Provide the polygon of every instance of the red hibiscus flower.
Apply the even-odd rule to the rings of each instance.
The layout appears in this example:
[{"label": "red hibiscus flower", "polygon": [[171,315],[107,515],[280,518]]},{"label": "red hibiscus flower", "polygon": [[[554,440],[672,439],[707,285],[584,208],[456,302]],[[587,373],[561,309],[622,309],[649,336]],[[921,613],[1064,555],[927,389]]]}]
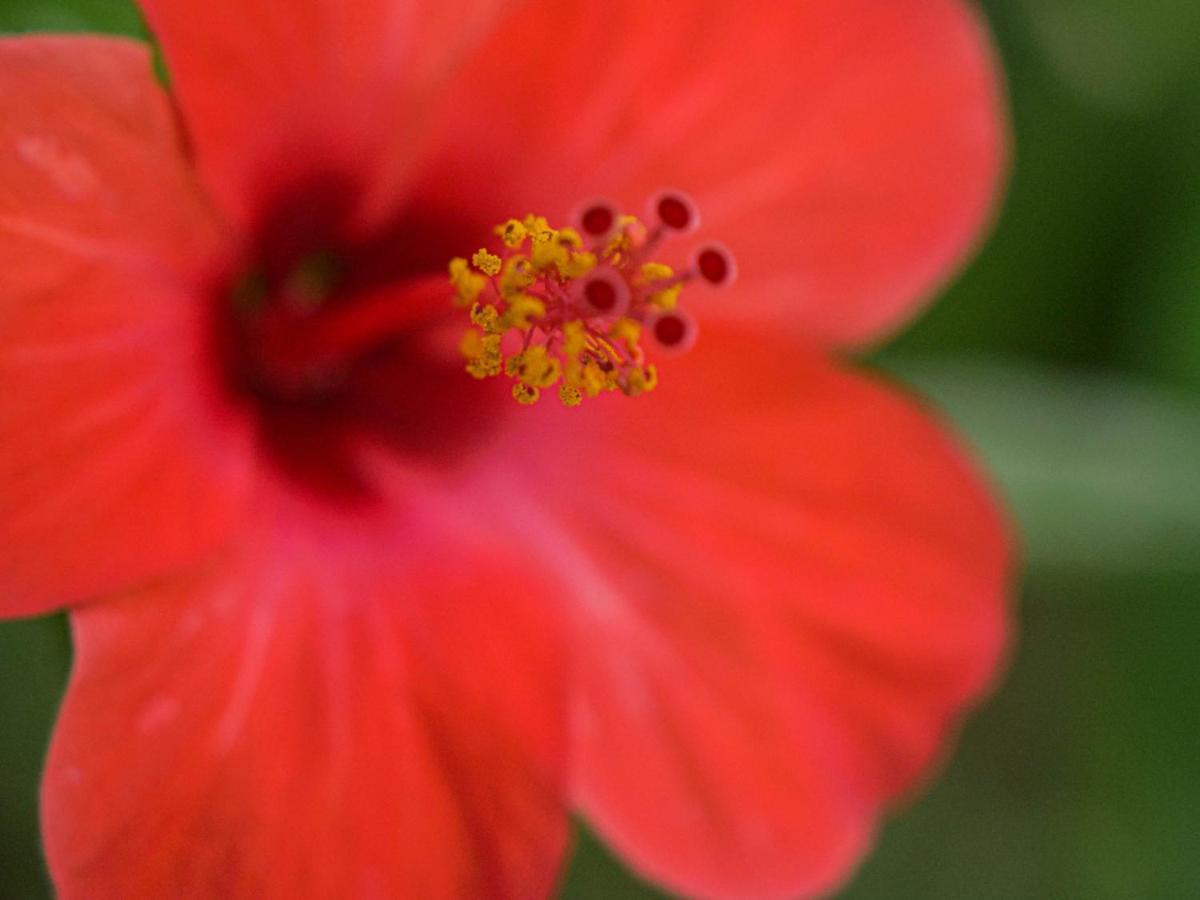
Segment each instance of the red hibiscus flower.
[{"label": "red hibiscus flower", "polygon": [[[241,898],[536,897],[554,891],[575,810],[640,873],[689,896],[786,897],[830,890],[864,853],[882,811],[930,770],[965,707],[988,686],[1004,644],[1007,547],[997,515],[962,455],[911,399],[848,372],[830,357],[894,328],[964,253],[988,213],[1004,151],[996,78],[979,24],[959,0],[616,0],[594,3],[553,0],[141,0],[172,79],[164,92],[141,43],[100,37],[19,37],[0,41],[0,608],[7,617],[70,609],[77,657],[44,777],[44,832],[52,876],[62,898]],[[507,378],[469,378],[458,345],[468,318],[452,305],[447,262],[499,244],[492,228],[534,212],[560,225],[593,197],[593,238],[665,187],[689,192],[648,218],[656,260],[683,274],[685,318],[656,332],[662,345],[699,336],[694,349],[671,358],[643,347],[660,384],[642,396],[514,404]],[[736,287],[716,292],[728,255],[688,270],[687,252],[723,240],[740,268]],[[629,271],[610,268],[593,307],[628,302]],[[563,330],[562,386],[589,384]],[[660,242],[680,211],[704,224],[689,237]],[[635,390],[596,358],[598,385]]]}]

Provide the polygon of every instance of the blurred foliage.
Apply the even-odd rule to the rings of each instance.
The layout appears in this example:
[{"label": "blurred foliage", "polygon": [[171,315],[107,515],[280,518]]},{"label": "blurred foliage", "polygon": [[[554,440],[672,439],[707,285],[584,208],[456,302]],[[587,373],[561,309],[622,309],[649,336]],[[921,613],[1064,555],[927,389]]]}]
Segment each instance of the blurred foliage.
[{"label": "blurred foliage", "polygon": [[0,0],[0,30],[13,32],[36,31],[99,31],[143,36],[144,32],[140,16],[130,0]]},{"label": "blurred foliage", "polygon": [[[985,458],[1020,524],[1027,563],[1018,645],[1007,681],[966,727],[959,749],[931,790],[889,823],[845,898],[951,898],[1078,897],[1093,900],[1194,896],[1200,881],[1200,689],[1195,673],[1195,640],[1200,630],[1200,209],[1200,3],[1183,0],[993,0],[982,4],[997,36],[1011,88],[1016,159],[1009,196],[995,233],[971,268],[923,320],[871,360],[941,406]],[[52,619],[0,626],[0,899],[29,900],[49,896],[37,858],[36,775],[69,662],[65,624]],[[98,30],[142,34],[141,22],[128,0],[0,0],[0,30]],[[564,890],[572,900],[660,897],[630,876],[585,833]]]}]

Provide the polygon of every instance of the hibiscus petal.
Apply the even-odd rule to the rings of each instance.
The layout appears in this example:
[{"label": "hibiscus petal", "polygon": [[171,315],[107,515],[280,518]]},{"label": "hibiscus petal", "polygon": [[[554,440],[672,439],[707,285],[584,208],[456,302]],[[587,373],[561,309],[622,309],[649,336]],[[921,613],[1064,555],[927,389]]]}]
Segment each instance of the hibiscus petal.
[{"label": "hibiscus petal", "polygon": [[0,615],[30,614],[128,585],[191,559],[222,536],[236,502],[241,473],[224,435],[210,429],[196,347],[198,303],[183,293],[183,261],[202,258],[213,232],[183,163],[171,112],[153,78],[149,53],[142,44],[117,39],[27,37],[0,40],[0,384]]},{"label": "hibiscus petal", "polygon": [[578,634],[572,759],[576,802],[598,830],[640,872],[691,897],[792,897],[826,891],[845,877],[869,841],[883,808],[930,770],[964,710],[991,682],[1005,641],[1007,548],[999,518],[961,455],[911,401],[797,350],[710,329],[694,353],[667,368],[654,394],[613,404],[599,431],[577,418],[580,442],[566,457],[575,467],[538,506],[511,498],[514,526],[544,542],[547,560],[573,583]]},{"label": "hibiscus petal", "polygon": [[564,679],[552,598],[518,565],[489,547],[481,533],[426,507],[411,520],[348,518],[270,497],[255,506],[271,512],[271,524],[242,536],[234,556],[202,572],[74,613],[77,663],[53,744],[43,792],[46,842],[52,875],[63,900],[98,897],[257,900],[418,897],[541,897],[551,891],[569,833],[562,786]]},{"label": "hibiscus petal", "polygon": [[961,261],[991,210],[1005,154],[1001,104],[992,54],[975,14],[961,0],[777,0],[572,3],[541,0],[514,6],[514,12],[481,49],[442,104],[446,115],[427,175],[420,180],[420,203],[502,218],[532,210],[560,216],[593,195],[614,196],[640,215],[650,194],[664,187],[684,189],[696,198],[705,221],[696,241],[710,237],[727,242],[738,258],[741,279],[732,298],[707,305],[704,316],[724,315],[790,329],[823,343],[856,344],[878,337],[913,315],[920,300]]},{"label": "hibiscus petal", "polygon": [[500,0],[444,0],[434,4],[404,0],[258,0],[254,4],[206,2],[202,0],[138,0],[150,27],[163,47],[171,77],[208,187],[230,214],[242,220],[262,212],[254,205],[294,180],[321,176],[351,177],[367,196],[406,158],[424,95],[504,3]]}]

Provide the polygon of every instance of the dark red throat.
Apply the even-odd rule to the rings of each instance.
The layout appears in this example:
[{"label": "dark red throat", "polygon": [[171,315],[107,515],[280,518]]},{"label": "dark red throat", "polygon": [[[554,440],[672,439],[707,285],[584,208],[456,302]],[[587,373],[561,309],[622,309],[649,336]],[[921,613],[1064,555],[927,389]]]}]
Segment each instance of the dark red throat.
[{"label": "dark red throat", "polygon": [[480,227],[441,210],[407,209],[382,227],[361,229],[353,219],[360,195],[351,180],[326,174],[274,195],[232,260],[221,264],[211,292],[220,380],[232,401],[251,407],[267,460],[296,485],[338,502],[368,502],[378,493],[358,461],[362,446],[369,441],[389,449],[404,463],[452,468],[463,463],[491,431],[504,405],[493,401],[492,392],[466,376],[454,348],[454,321],[445,281],[445,262]]}]

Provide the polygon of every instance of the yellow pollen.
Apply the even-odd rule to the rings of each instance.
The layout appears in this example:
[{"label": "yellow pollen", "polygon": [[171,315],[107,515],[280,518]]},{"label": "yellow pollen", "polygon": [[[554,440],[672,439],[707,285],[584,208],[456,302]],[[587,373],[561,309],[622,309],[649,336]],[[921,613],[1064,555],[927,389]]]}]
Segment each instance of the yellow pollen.
[{"label": "yellow pollen", "polygon": [[650,283],[656,281],[668,279],[674,276],[674,271],[671,267],[661,263],[649,262],[641,266],[639,271],[641,279],[644,283]]},{"label": "yellow pollen", "polygon": [[513,385],[512,393],[515,400],[522,405],[531,405],[536,404],[540,396],[540,392],[536,387],[532,387],[522,382],[519,382]]},{"label": "yellow pollen", "polygon": [[563,329],[563,347],[565,355],[576,360],[587,345],[587,339],[583,323],[578,320],[567,322]]},{"label": "yellow pollen", "polygon": [[489,277],[495,276],[501,271],[502,261],[500,257],[490,253],[485,249],[481,249],[476,252],[472,258],[472,264]]},{"label": "yellow pollen", "polygon": [[[647,297],[647,303],[661,310],[668,311],[676,308],[679,296],[683,287],[682,282],[670,283],[674,277],[675,273],[671,267],[658,263],[646,263],[640,269],[640,283],[651,289]],[[664,284],[669,285],[664,287],[655,287]]]},{"label": "yellow pollen", "polygon": [[644,368],[635,368],[629,374],[622,387],[623,392],[628,396],[636,396],[653,390],[657,385],[657,368],[652,365]]},{"label": "yellow pollen", "polygon": [[499,291],[503,299],[508,300],[520,295],[538,280],[538,276],[526,256],[519,254],[510,257],[505,261],[499,281]]},{"label": "yellow pollen", "polygon": [[548,220],[546,218],[529,214],[524,219],[522,223],[531,236],[536,236],[551,231]]},{"label": "yellow pollen", "polygon": [[463,258],[456,258],[450,261],[449,269],[451,285],[454,289],[456,306],[465,307],[470,307],[478,298],[488,283],[486,278],[470,270],[467,260]]},{"label": "yellow pollen", "polygon": [[638,349],[638,342],[641,336],[642,328],[641,324],[632,319],[623,317],[614,324],[610,332],[610,337],[615,340],[623,342],[630,354],[636,354]]},{"label": "yellow pollen", "polygon": [[502,240],[507,247],[514,248],[521,245],[528,233],[523,223],[515,219],[511,219],[501,225],[496,226],[495,232]]},{"label": "yellow pollen", "polygon": [[512,379],[512,396],[521,405],[535,405],[544,391],[556,387],[559,400],[566,407],[580,406],[584,400],[614,391],[632,397],[652,391],[658,384],[658,369],[647,361],[643,340],[655,333],[648,323],[676,308],[685,283],[697,275],[693,269],[678,276],[670,266],[650,258],[664,230],[648,228],[634,216],[618,215],[616,229],[601,238],[587,238],[573,227],[553,228],[545,217],[531,214],[521,219],[512,218],[494,227],[498,253],[483,247],[469,259],[455,258],[448,267],[455,305],[468,309],[471,325],[459,344],[469,374],[478,379],[502,376]]},{"label": "yellow pollen", "polygon": [[503,369],[503,356],[501,350],[501,336],[484,334],[474,330],[470,330],[465,333],[460,345],[460,350],[468,361],[466,369],[475,378],[482,379],[499,375]]},{"label": "yellow pollen", "polygon": [[579,279],[595,268],[598,262],[596,254],[585,251],[576,251],[569,253],[565,259],[558,264],[559,273],[564,279],[571,280]]},{"label": "yellow pollen", "polygon": [[582,395],[578,388],[573,387],[567,384],[562,384],[559,389],[559,396],[562,403],[568,407],[575,407],[582,403]]},{"label": "yellow pollen", "polygon": [[526,294],[521,294],[509,299],[505,313],[500,319],[505,330],[514,328],[524,332],[529,330],[535,321],[543,318],[546,313],[545,305],[543,301]]},{"label": "yellow pollen", "polygon": [[583,248],[583,241],[581,236],[575,228],[565,227],[557,231],[557,239],[559,243],[568,248],[577,250]]},{"label": "yellow pollen", "polygon": [[472,308],[470,316],[472,323],[478,326],[485,334],[497,334],[502,330],[500,326],[500,316],[495,307],[476,303]]}]

